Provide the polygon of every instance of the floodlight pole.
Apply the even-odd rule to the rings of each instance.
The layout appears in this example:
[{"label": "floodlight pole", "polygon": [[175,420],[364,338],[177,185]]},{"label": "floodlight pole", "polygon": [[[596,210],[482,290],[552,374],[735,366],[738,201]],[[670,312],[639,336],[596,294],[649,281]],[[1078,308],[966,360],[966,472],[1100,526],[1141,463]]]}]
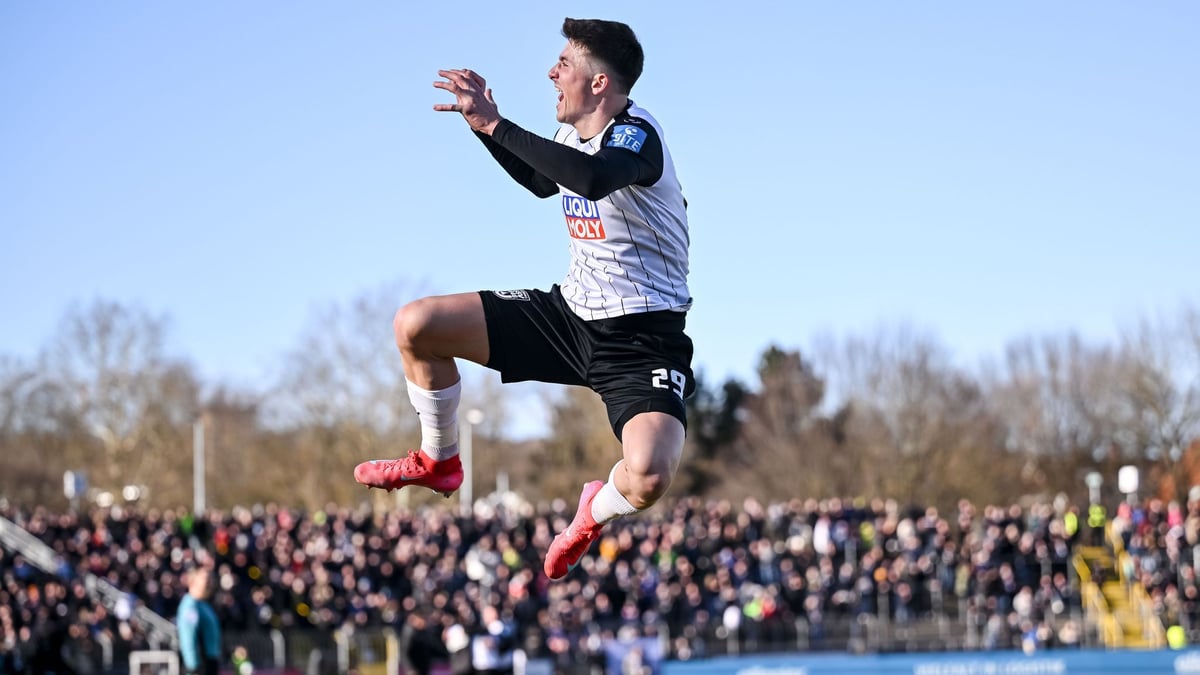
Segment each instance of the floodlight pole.
[{"label": "floodlight pole", "polygon": [[205,441],[204,420],[202,416],[193,423],[193,477],[194,499],[193,511],[195,515],[199,516],[203,514],[206,508],[205,455]]},{"label": "floodlight pole", "polygon": [[459,491],[460,499],[460,505],[465,506],[468,511],[473,510],[473,428],[484,420],[484,413],[477,409],[468,409],[465,413],[463,418],[460,422],[460,453],[464,477]]}]

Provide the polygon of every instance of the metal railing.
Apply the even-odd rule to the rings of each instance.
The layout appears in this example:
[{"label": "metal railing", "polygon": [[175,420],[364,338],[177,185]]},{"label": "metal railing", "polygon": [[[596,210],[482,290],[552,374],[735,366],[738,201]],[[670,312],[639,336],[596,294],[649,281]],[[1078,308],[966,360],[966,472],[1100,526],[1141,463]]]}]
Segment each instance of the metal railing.
[{"label": "metal railing", "polygon": [[[176,650],[178,645],[178,635],[175,624],[146,607],[131,595],[122,591],[103,578],[87,572],[81,577],[88,592],[93,600],[101,604],[110,612],[123,611],[126,606],[132,616],[144,627],[150,644],[158,649]],[[70,576],[66,563],[53,549],[23,528],[0,515],[0,544],[19,554],[44,573],[62,579]]]}]

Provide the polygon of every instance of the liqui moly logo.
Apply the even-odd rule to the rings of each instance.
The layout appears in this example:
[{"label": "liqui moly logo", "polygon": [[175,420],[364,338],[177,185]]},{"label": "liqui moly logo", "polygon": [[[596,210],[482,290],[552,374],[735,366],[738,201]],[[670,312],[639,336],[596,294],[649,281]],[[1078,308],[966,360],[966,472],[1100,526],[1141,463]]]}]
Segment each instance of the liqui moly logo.
[{"label": "liqui moly logo", "polygon": [[599,214],[598,205],[594,202],[575,195],[563,195],[563,209],[570,236],[577,239],[598,240],[605,240],[605,232]]}]

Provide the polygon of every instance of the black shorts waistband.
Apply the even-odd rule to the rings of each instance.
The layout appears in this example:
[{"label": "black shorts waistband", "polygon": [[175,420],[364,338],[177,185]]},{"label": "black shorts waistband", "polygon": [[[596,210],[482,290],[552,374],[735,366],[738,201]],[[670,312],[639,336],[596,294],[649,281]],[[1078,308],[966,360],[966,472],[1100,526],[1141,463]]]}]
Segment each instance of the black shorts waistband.
[{"label": "black shorts waistband", "polygon": [[680,312],[668,310],[654,311],[629,314],[620,316],[595,320],[591,322],[610,330],[616,330],[659,333],[672,332],[682,332],[686,326],[686,312]]}]

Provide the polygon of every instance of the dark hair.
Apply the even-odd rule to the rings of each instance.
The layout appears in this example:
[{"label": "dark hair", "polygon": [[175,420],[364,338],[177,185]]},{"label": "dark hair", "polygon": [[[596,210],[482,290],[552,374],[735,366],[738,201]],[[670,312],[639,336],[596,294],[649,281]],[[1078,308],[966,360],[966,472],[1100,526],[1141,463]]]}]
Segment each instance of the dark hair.
[{"label": "dark hair", "polygon": [[642,73],[644,57],[643,50],[634,32],[628,25],[619,22],[593,19],[579,19],[565,18],[562,28],[562,33],[569,41],[586,50],[589,55],[601,61],[612,70],[610,75],[625,93],[629,92]]}]

